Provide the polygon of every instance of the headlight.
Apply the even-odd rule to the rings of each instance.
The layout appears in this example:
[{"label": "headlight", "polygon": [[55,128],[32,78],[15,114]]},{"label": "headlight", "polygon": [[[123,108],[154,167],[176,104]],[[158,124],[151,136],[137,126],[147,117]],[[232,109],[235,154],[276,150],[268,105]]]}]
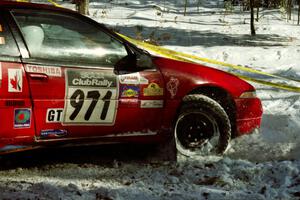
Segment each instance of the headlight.
[{"label": "headlight", "polygon": [[240,98],[256,98],[257,96],[255,91],[247,91],[249,92],[245,92],[240,95]]}]

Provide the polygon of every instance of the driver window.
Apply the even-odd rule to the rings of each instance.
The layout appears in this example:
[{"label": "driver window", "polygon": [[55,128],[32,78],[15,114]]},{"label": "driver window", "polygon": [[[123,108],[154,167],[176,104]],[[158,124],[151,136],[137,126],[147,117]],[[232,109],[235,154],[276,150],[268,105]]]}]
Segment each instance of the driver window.
[{"label": "driver window", "polygon": [[127,52],[123,44],[110,36],[94,25],[70,15],[59,14],[50,12],[37,12],[20,10],[16,10],[12,12],[21,30],[23,36],[32,58],[36,58],[70,62],[71,64],[96,65],[103,64],[113,67],[116,62],[127,55]]}]

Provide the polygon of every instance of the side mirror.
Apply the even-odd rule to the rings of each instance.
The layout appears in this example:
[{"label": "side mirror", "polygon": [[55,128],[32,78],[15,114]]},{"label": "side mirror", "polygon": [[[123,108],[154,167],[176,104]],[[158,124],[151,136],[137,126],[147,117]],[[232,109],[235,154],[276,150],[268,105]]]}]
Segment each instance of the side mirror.
[{"label": "side mirror", "polygon": [[144,54],[142,54],[138,56],[137,59],[136,63],[138,68],[149,69],[149,68],[153,68],[153,65],[151,56]]},{"label": "side mirror", "polygon": [[135,70],[136,70],[137,62],[136,56],[133,53],[122,58],[116,63],[114,67],[115,67],[114,70],[116,74],[122,74],[127,72],[131,72]]}]

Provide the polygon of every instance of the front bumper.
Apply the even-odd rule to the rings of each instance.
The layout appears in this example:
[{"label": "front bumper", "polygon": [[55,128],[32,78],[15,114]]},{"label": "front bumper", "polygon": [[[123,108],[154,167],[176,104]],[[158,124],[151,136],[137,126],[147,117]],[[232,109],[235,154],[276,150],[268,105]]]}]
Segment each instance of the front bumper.
[{"label": "front bumper", "polygon": [[236,122],[237,136],[251,133],[256,129],[260,127],[262,118],[263,111],[262,106],[260,99],[256,98],[238,98],[240,99],[235,99],[236,109]]}]

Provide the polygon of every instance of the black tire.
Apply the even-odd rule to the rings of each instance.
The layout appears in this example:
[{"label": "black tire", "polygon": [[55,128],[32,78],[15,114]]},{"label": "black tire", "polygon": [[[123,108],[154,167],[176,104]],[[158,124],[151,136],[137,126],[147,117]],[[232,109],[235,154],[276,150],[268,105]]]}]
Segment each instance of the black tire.
[{"label": "black tire", "polygon": [[175,124],[175,128],[174,130],[176,146],[178,152],[186,156],[201,155],[201,156],[214,155],[222,155],[226,150],[229,144],[231,137],[231,124],[228,115],[220,104],[214,100],[204,95],[198,94],[194,94],[192,95],[188,95],[184,97],[182,106]]}]

